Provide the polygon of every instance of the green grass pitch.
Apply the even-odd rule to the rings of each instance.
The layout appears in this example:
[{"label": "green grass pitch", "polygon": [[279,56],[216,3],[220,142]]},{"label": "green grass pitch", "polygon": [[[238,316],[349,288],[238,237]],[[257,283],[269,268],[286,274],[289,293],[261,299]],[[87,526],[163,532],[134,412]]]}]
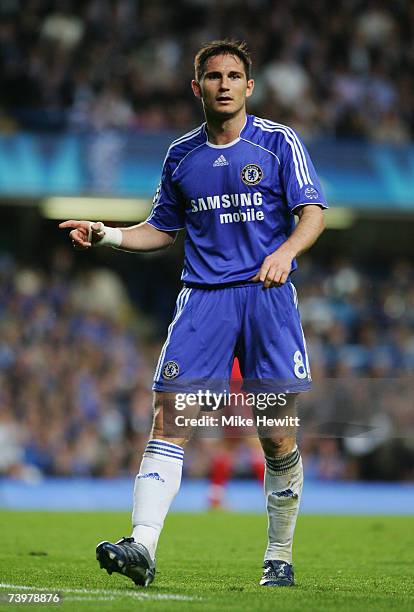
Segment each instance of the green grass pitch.
[{"label": "green grass pitch", "polygon": [[19,512],[1,511],[0,515],[1,539],[0,560],[1,610],[31,609],[28,605],[6,603],[4,597],[9,592],[31,592],[43,588],[48,591],[61,591],[63,603],[56,605],[35,605],[35,609],[124,611],[147,610],[210,612],[227,610],[304,612],[343,611],[406,611],[414,609],[414,517],[299,516],[295,542],[295,566],[297,586],[290,589],[282,588],[268,589],[258,586],[266,534],[266,516],[240,514],[218,511],[200,514],[173,514],[169,516],[159,546],[156,580],[149,589],[138,589],[127,579],[117,574],[109,577],[97,564],[94,551],[96,543],[103,539],[113,540],[129,533],[129,516],[124,513],[87,513]]}]

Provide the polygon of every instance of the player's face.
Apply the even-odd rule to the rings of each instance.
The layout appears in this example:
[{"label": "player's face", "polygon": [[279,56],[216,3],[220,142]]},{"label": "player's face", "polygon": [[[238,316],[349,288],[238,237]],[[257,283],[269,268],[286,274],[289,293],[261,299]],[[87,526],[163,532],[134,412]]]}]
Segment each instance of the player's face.
[{"label": "player's face", "polygon": [[192,85],[194,94],[202,100],[204,108],[206,114],[220,116],[227,118],[237,115],[240,111],[244,111],[246,98],[252,94],[254,83],[252,79],[247,80],[244,65],[241,59],[236,56],[228,54],[224,54],[211,57],[206,63],[204,74],[199,83],[193,80]]}]

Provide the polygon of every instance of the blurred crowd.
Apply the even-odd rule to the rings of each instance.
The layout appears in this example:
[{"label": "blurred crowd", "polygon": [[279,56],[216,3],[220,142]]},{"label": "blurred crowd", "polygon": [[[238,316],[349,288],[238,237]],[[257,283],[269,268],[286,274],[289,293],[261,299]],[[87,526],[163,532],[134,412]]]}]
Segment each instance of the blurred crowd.
[{"label": "blurred crowd", "polygon": [[246,39],[252,52],[256,90],[249,106],[250,112],[294,126],[305,137],[329,136],[372,139],[402,143],[414,136],[414,89],[411,84],[414,67],[414,4],[409,0],[348,0],[332,1],[274,0],[178,0],[168,3],[156,0],[0,0],[0,129],[84,130],[165,128],[186,129],[201,121],[201,110],[190,89],[193,57],[200,45],[209,40],[225,37]]},{"label": "blurred crowd", "polygon": [[[131,299],[130,289],[112,269],[94,266],[77,270],[72,253],[64,250],[56,252],[46,268],[19,264],[9,253],[0,256],[0,473],[28,479],[49,475],[95,475],[109,477],[135,473],[151,424],[151,380],[161,344],[155,338],[166,334],[151,318],[152,307],[146,312]],[[301,448],[309,475],[325,479],[357,478],[414,479],[413,411],[414,325],[414,265],[406,260],[391,261],[389,267],[365,266],[350,260],[339,260],[332,263],[304,257],[295,277],[315,382],[315,393],[302,395],[303,422],[308,424],[299,431]],[[241,477],[260,476],[263,465],[260,449],[252,438],[224,440],[195,436],[186,452],[186,476],[209,476],[213,470],[219,484],[229,473]],[[334,395],[344,403],[341,415],[336,407],[329,409]],[[377,432],[371,437],[364,437],[367,424]]]}]

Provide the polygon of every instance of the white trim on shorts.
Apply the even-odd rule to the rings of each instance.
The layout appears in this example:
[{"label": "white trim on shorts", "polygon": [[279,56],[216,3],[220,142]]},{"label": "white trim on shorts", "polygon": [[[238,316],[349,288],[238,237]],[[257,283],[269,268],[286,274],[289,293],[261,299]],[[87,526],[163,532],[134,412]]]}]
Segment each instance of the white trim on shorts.
[{"label": "white trim on shorts", "polygon": [[191,293],[192,289],[184,287],[180,292],[177,298],[176,304],[177,310],[174,318],[169,326],[166,340],[162,348],[155,372],[154,377],[154,382],[159,382],[163,364],[165,357],[166,351],[170,342],[172,332],[175,325],[182,313]]}]

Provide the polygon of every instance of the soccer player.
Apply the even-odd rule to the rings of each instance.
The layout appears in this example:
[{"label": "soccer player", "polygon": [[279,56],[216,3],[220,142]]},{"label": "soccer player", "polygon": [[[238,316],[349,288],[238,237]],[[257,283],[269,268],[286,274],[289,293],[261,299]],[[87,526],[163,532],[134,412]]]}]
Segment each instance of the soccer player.
[{"label": "soccer player", "polygon": [[[245,44],[225,39],[202,46],[195,58],[195,77],[191,84],[194,94],[202,103],[206,121],[199,127],[175,140],[168,149],[151,213],[145,222],[126,228],[110,228],[99,222],[67,220],[59,225],[69,229],[73,245],[80,250],[103,245],[139,253],[170,247],[179,229],[186,229],[185,260],[182,275],[183,287],[178,296],[175,311],[154,375],[154,419],[152,431],[135,481],[132,535],[115,543],[103,542],[97,546],[97,558],[102,568],[128,576],[138,585],[148,586],[154,580],[156,548],[165,517],[180,485],[185,444],[191,434],[191,427],[166,431],[173,418],[175,393],[195,391],[201,387],[218,389],[228,381],[234,357],[238,357],[246,389],[288,394],[283,414],[294,414],[297,393],[310,389],[311,380],[305,342],[299,316],[296,292],[290,278],[297,266],[296,257],[312,245],[324,229],[323,209],[327,207],[316,173],[305,147],[295,132],[289,127],[247,114],[245,101],[253,94],[254,82],[251,76],[251,61]],[[264,557],[263,586],[292,586],[294,582],[292,559],[292,543],[303,483],[302,461],[294,436],[275,429],[258,430],[266,464],[264,484],[268,518],[268,542]],[[295,227],[294,215],[300,219]]]}]

